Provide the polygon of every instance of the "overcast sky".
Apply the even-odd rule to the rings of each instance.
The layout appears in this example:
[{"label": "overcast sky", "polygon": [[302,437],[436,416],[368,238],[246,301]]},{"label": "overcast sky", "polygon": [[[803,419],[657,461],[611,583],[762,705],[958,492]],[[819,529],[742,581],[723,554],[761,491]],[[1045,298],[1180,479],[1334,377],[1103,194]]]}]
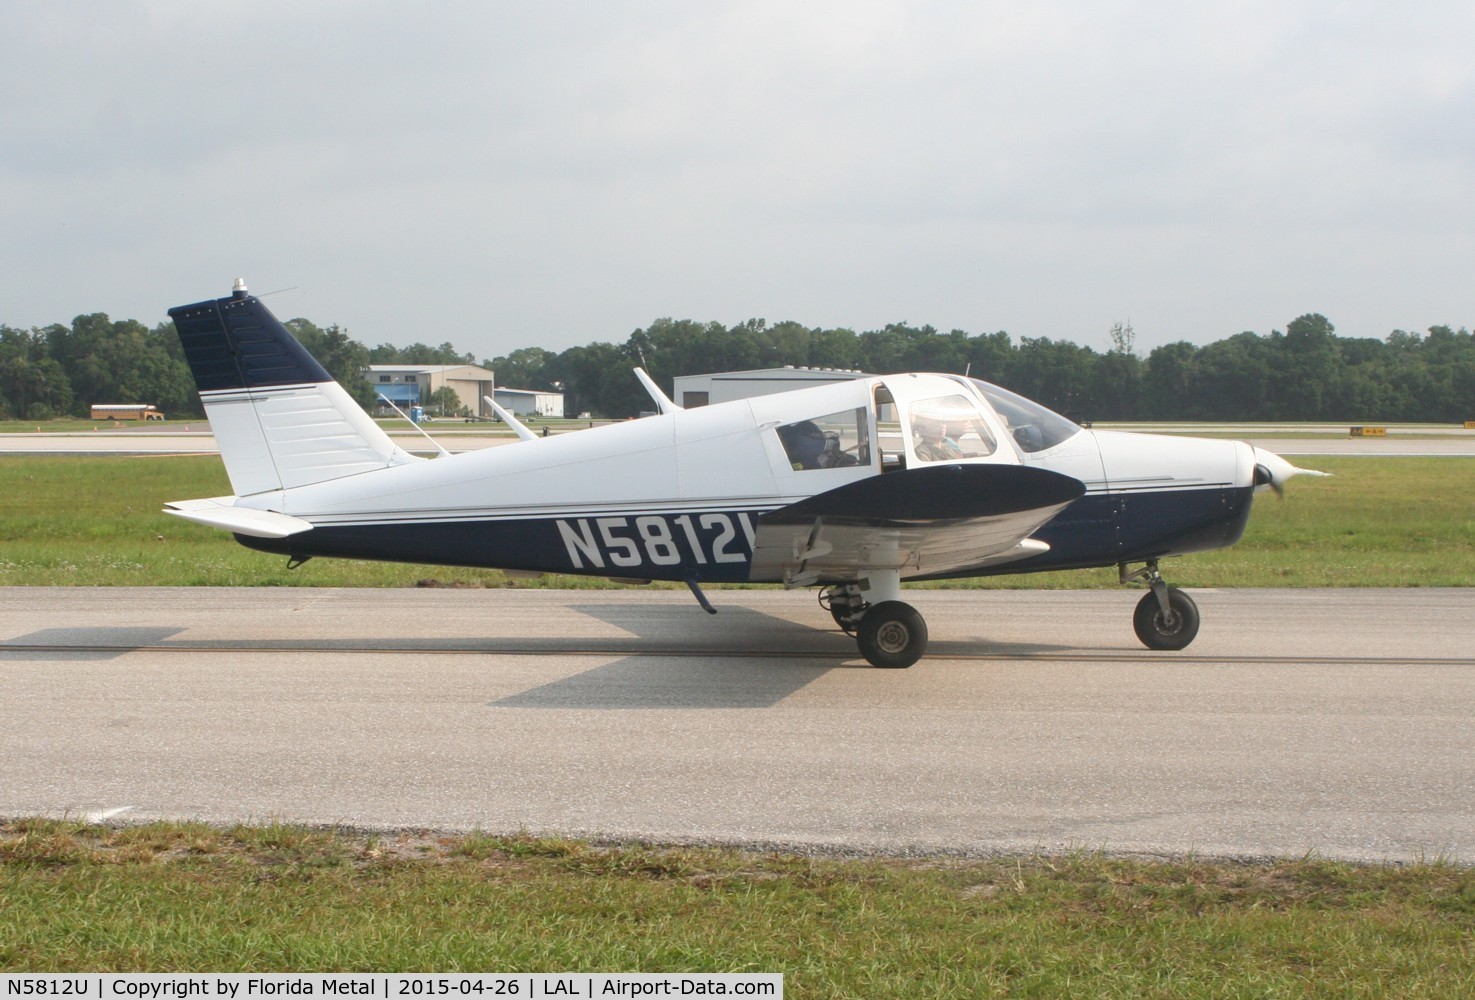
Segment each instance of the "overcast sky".
[{"label": "overcast sky", "polygon": [[1475,7],[1467,0],[1347,3],[1287,0],[1194,4],[1173,0],[1062,2],[472,2],[69,2],[0,4],[0,323],[29,328],[96,311],[157,324],[171,306],[227,294],[239,274],[280,315],[342,325],[365,344],[449,341],[482,359],[520,347],[616,341],[661,316],[733,323],[752,317],[867,330],[895,321],[1072,340],[1104,351],[1113,322],[1131,322],[1141,353],[1176,339],[1205,343],[1248,329],[1265,335],[1305,312],[1325,313],[1345,337],[1475,323]]}]

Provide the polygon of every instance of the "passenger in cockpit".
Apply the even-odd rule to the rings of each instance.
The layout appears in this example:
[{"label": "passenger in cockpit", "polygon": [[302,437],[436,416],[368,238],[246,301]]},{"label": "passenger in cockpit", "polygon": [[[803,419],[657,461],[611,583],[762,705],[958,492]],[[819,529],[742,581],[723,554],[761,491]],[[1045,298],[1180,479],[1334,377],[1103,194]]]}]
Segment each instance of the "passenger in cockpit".
[{"label": "passenger in cockpit", "polygon": [[780,439],[795,470],[817,469],[822,467],[820,459],[826,444],[824,432],[813,421],[805,420],[778,429]]},{"label": "passenger in cockpit", "polygon": [[921,417],[913,419],[912,426],[917,439],[914,445],[914,452],[918,458],[924,461],[944,461],[964,458],[961,448],[947,433],[948,429],[947,425],[941,421],[928,417]]}]

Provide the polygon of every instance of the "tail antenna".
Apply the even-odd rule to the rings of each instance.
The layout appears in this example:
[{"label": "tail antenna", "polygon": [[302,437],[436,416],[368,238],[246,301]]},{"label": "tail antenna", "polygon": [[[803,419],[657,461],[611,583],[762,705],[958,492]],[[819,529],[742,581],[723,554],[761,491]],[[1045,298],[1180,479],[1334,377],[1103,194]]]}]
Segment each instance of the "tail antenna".
[{"label": "tail antenna", "polygon": [[402,418],[406,420],[429,441],[437,450],[441,456],[447,457],[451,454],[425,431],[421,426],[408,416],[386,397],[379,393],[378,398],[392,409]]},{"label": "tail antenna", "polygon": [[491,396],[483,395],[483,399],[503,423],[510,427],[516,434],[519,439],[523,441],[536,439],[537,435],[522,423],[516,416],[496,402]]},{"label": "tail antenna", "polygon": [[636,367],[633,371],[650,396],[660,412],[664,414],[684,409],[672,401],[659,387],[643,368]]}]

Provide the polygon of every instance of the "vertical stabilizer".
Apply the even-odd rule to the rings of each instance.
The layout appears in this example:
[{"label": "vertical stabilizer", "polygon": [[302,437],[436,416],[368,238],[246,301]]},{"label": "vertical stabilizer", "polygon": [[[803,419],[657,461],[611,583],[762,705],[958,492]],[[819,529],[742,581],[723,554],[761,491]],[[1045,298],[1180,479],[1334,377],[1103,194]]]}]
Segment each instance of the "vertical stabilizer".
[{"label": "vertical stabilizer", "polygon": [[311,484],[420,460],[399,448],[255,296],[250,296],[239,279],[231,297],[177,307],[170,310],[235,493],[241,496]]}]

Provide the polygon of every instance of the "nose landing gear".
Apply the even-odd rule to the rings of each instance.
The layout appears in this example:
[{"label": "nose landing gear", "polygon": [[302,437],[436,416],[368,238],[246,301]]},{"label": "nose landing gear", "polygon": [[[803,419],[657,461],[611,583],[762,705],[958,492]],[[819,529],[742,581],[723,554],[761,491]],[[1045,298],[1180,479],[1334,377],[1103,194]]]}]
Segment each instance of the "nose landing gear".
[{"label": "nose landing gear", "polygon": [[1157,559],[1150,559],[1142,568],[1129,572],[1125,563],[1119,564],[1119,581],[1124,584],[1139,581],[1146,582],[1150,589],[1137,604],[1133,617],[1134,630],[1142,643],[1150,649],[1167,651],[1180,650],[1188,646],[1195,638],[1199,629],[1200,617],[1196,604],[1191,597],[1180,589],[1166,584],[1159,572]]}]

